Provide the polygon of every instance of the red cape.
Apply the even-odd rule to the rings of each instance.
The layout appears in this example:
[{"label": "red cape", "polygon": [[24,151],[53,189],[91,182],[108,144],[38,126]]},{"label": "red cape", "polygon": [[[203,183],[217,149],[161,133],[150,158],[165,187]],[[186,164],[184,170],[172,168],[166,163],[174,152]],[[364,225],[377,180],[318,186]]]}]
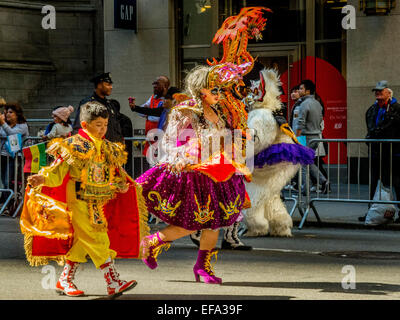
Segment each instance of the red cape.
[{"label": "red cape", "polygon": [[[116,197],[108,202],[104,207],[104,214],[108,223],[108,234],[110,241],[110,248],[117,252],[117,258],[141,258],[139,247],[141,239],[149,233],[149,228],[147,224],[147,211],[141,195],[141,188],[134,182],[130,180],[128,193],[118,193]],[[29,238],[29,243],[25,243],[25,247],[28,260],[33,265],[38,265],[47,264],[49,260],[64,261],[64,257],[72,246],[73,236],[65,240],[33,235]],[[51,197],[56,200],[65,202],[66,198],[66,186],[70,176],[66,176],[63,183],[60,187],[54,188],[42,187],[42,193]],[[29,214],[26,204],[29,199],[28,193],[30,188],[27,188],[25,195],[25,200],[23,212],[21,216]]]},{"label": "red cape", "polygon": [[[118,193],[116,197],[108,202],[104,207],[104,214],[107,220],[108,226],[108,234],[110,241],[110,249],[117,251],[117,258],[141,258],[141,253],[139,249],[141,239],[145,236],[149,234],[149,228],[147,224],[147,211],[144,200],[141,193],[141,186],[136,183],[133,179],[128,177],[129,188],[126,193]],[[47,264],[49,260],[55,260],[60,263],[64,262],[66,254],[71,247],[73,240],[73,229],[72,236],[65,240],[35,235],[22,227],[22,231],[25,235],[25,249],[27,258],[31,265],[40,265]],[[70,177],[67,173],[61,186],[52,188],[48,187],[43,187],[41,193],[61,202],[66,202],[66,187]],[[25,194],[24,206],[21,216],[21,221],[35,221],[28,209],[27,204],[29,197],[28,193],[31,188],[27,187]]]}]

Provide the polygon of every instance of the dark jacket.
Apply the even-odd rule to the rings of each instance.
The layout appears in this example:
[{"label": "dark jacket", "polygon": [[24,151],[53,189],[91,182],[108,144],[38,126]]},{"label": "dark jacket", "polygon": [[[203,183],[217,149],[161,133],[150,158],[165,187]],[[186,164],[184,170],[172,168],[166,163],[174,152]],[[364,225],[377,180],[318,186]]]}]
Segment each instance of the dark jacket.
[{"label": "dark jacket", "polygon": [[[376,101],[367,111],[366,116],[367,134],[366,139],[400,139],[400,105],[394,97],[389,102],[384,111],[383,115],[378,119],[377,119],[380,108]],[[400,143],[393,143],[393,154],[400,154]],[[382,144],[383,154],[390,155],[389,144]],[[372,150],[373,155],[379,154],[379,147],[374,146]]]},{"label": "dark jacket", "polygon": [[82,105],[90,101],[97,101],[106,106],[109,112],[108,130],[105,137],[110,141],[115,142],[123,142],[123,136],[119,120],[119,112],[114,104],[110,102],[107,98],[104,99],[100,97],[94,92],[92,95],[80,101],[78,109],[77,109],[73,126],[74,134],[81,128],[79,116],[80,116],[80,109]]}]

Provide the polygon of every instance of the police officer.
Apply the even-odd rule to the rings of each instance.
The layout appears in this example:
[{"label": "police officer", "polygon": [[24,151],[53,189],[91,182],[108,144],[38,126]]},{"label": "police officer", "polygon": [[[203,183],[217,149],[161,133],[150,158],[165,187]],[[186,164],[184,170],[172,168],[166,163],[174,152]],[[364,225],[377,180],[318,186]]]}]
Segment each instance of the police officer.
[{"label": "police officer", "polygon": [[112,82],[111,75],[108,71],[108,73],[103,73],[92,78],[90,82],[94,83],[95,90],[92,95],[80,101],[78,109],[77,109],[73,126],[74,132],[75,134],[81,128],[80,123],[80,107],[84,104],[90,101],[97,101],[106,106],[109,112],[108,129],[105,138],[113,142],[123,142],[123,137],[121,128],[119,120],[119,111],[116,107],[115,104],[111,103],[107,96],[111,95],[112,89]]}]

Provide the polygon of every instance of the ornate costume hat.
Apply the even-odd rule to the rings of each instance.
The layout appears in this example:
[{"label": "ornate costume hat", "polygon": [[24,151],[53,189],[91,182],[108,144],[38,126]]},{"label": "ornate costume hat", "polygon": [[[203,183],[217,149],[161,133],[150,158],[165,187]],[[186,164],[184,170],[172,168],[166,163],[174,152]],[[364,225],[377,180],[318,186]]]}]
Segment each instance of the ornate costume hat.
[{"label": "ornate costume hat", "polygon": [[244,104],[241,100],[243,96],[240,89],[244,84],[242,80],[244,75],[250,72],[254,64],[254,59],[247,50],[248,39],[262,39],[262,32],[265,28],[266,22],[266,18],[261,17],[264,11],[273,12],[269,9],[264,7],[244,7],[237,16],[228,17],[224,22],[213,38],[213,42],[218,44],[223,43],[223,58],[218,62],[214,57],[212,62],[207,60],[208,65],[215,66],[210,72],[208,79],[208,83],[209,87],[217,86],[225,89],[224,94],[225,98],[220,101],[221,108],[231,127],[237,129],[241,129],[244,137],[247,126],[247,112]]}]

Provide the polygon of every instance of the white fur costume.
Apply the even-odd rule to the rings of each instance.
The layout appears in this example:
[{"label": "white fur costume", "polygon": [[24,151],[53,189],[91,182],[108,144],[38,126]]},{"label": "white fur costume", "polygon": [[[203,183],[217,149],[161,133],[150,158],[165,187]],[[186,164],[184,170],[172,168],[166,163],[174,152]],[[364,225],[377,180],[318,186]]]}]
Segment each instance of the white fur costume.
[{"label": "white fur costume", "polygon": [[[252,182],[246,184],[246,189],[249,195],[251,201],[252,207],[244,211],[245,221],[247,228],[246,236],[262,236],[268,234],[272,236],[291,237],[292,219],[288,213],[286,208],[280,197],[280,193],[283,188],[296,173],[299,169],[300,165],[289,162],[283,162],[272,165],[266,165],[262,168],[254,167]],[[254,153],[257,154],[271,145],[281,143],[285,143],[294,144],[293,140],[287,135],[281,131],[273,115],[273,111],[277,110],[281,108],[279,85],[280,83],[279,78],[275,71],[271,70],[263,70],[261,73],[264,79],[265,85],[265,94],[262,102],[256,101],[248,116],[248,128],[256,130],[256,135],[254,149]]]}]

